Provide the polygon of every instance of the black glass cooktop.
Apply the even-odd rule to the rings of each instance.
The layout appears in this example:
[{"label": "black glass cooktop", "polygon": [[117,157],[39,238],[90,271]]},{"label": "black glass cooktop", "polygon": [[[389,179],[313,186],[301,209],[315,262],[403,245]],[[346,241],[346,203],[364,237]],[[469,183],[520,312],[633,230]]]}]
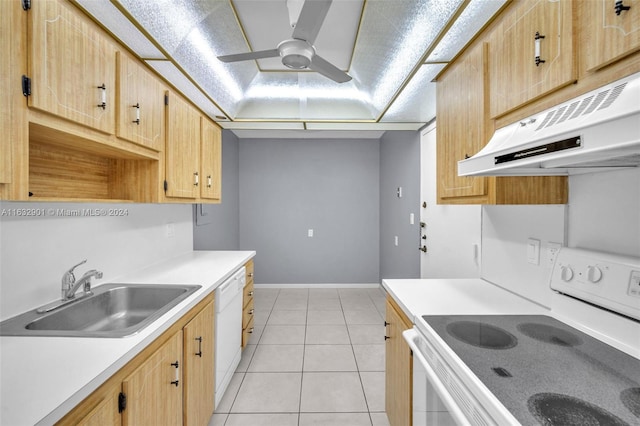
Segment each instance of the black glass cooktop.
[{"label": "black glass cooktop", "polygon": [[582,426],[591,425],[640,425],[640,361],[600,341],[553,318],[542,315],[478,315],[432,316],[426,315],[422,317],[456,354],[516,418],[524,425]]}]

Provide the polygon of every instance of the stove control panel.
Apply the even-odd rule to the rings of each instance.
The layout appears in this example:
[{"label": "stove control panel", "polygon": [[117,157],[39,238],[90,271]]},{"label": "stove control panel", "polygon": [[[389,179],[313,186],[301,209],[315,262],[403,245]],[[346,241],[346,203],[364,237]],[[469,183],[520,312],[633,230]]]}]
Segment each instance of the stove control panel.
[{"label": "stove control panel", "polygon": [[559,252],[552,270],[550,281],[550,286],[553,290],[619,313],[640,320],[640,258],[632,257],[572,248],[563,247]]}]

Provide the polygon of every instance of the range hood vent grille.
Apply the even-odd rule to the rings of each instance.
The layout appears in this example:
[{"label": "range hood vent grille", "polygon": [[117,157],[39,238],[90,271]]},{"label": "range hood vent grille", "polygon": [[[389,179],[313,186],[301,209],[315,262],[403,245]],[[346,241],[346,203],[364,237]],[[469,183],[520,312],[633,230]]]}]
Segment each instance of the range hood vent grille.
[{"label": "range hood vent grille", "polygon": [[582,115],[588,115],[597,110],[603,110],[611,106],[619,97],[627,85],[627,81],[616,86],[612,89],[606,89],[593,96],[589,96],[582,100],[578,100],[572,103],[553,110],[547,113],[543,121],[536,129],[536,131],[551,127],[557,124],[560,124],[568,120],[572,120]]}]

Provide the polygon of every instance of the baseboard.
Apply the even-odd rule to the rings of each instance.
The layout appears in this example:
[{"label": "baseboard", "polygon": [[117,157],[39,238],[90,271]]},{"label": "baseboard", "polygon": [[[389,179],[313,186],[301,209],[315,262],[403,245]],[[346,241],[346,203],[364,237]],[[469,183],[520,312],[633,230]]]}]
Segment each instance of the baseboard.
[{"label": "baseboard", "polygon": [[254,288],[276,288],[280,289],[285,288],[330,288],[353,289],[381,288],[380,283],[318,283],[296,284],[270,284],[254,284]]}]

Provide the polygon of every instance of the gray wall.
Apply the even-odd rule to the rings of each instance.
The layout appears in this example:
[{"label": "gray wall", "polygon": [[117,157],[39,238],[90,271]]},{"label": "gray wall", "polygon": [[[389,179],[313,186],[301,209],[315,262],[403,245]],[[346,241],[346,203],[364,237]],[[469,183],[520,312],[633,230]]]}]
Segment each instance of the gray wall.
[{"label": "gray wall", "polygon": [[235,134],[228,130],[223,130],[222,135],[222,202],[218,204],[198,204],[193,207],[194,221],[194,235],[193,246],[194,250],[238,250],[239,244],[239,141]]},{"label": "gray wall", "polygon": [[[380,141],[380,278],[420,278],[420,252],[418,248],[420,244],[420,133],[412,131],[396,131],[385,133]],[[397,191],[398,187],[402,187],[402,197],[397,197]],[[414,225],[410,224],[410,213],[414,213]],[[396,235],[398,239],[398,246],[394,244]]]},{"label": "gray wall", "polygon": [[[379,278],[380,142],[372,139],[240,139],[240,249],[257,250],[255,261],[256,283],[378,283]],[[307,237],[309,228],[315,230],[312,238]]]}]

